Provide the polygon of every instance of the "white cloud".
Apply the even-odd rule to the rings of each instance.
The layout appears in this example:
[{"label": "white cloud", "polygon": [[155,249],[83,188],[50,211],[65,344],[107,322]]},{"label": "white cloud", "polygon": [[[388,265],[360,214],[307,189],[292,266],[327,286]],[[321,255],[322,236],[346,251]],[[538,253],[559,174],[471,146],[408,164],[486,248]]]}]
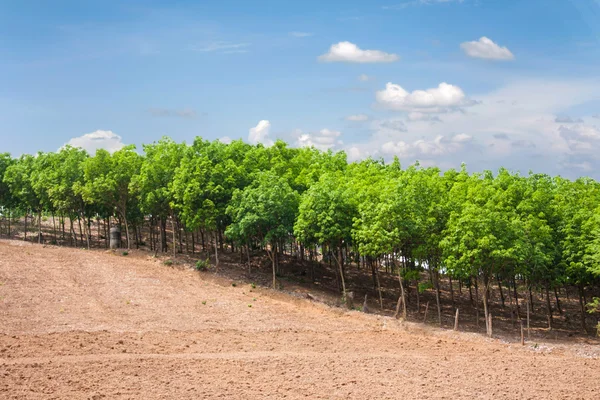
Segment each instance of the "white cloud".
[{"label": "white cloud", "polygon": [[120,149],[124,146],[121,136],[116,134],[111,131],[98,130],[94,132],[70,139],[66,144],[75,147],[79,147],[87,151],[93,155],[99,149],[104,149],[112,153]]},{"label": "white cloud", "polygon": [[399,60],[399,55],[388,53],[377,50],[363,50],[353,43],[346,41],[331,45],[329,52],[318,57],[318,60],[322,62],[337,62],[360,63],[387,63]]},{"label": "white cloud", "polygon": [[376,97],[377,102],[385,108],[393,110],[410,111],[417,111],[421,113],[433,113],[445,112],[467,106],[474,104],[467,99],[463,91],[460,87],[441,82],[438,87],[425,90],[416,90],[409,93],[399,85],[391,83],[387,83],[385,89],[377,92]]},{"label": "white cloud", "polygon": [[460,134],[452,137],[448,137],[441,135],[436,136],[433,140],[419,139],[412,142],[400,141],[397,142],[391,141],[384,143],[381,147],[381,153],[388,155],[396,155],[400,157],[413,157],[417,158],[422,157],[439,156],[457,152],[463,148],[465,144],[469,143],[472,139],[471,135],[464,134]]},{"label": "white cloud", "polygon": [[249,131],[248,141],[252,144],[256,144],[261,143],[266,146],[269,147],[274,144],[273,140],[269,136],[271,124],[268,120],[260,120],[256,127],[251,128]]},{"label": "white cloud", "polygon": [[514,56],[510,50],[506,47],[501,47],[488,38],[484,36],[477,41],[463,42],[460,46],[469,57],[505,61],[514,59]]},{"label": "white cloud", "polygon": [[[600,124],[594,125],[592,115],[581,115],[583,122],[560,122],[563,116],[580,105],[588,106],[597,100],[597,94],[600,90],[600,79],[572,79],[568,80],[532,79],[511,82],[491,92],[470,95],[471,101],[467,112],[452,112],[441,115],[424,112],[407,106],[406,100],[402,100],[398,109],[408,108],[405,112],[390,120],[376,120],[371,122],[372,134],[348,143],[344,148],[359,158],[383,156],[389,160],[393,154],[400,155],[402,163],[411,162],[416,159],[433,161],[442,168],[459,168],[462,161],[466,162],[470,171],[493,170],[502,166],[525,173],[530,170],[573,178],[586,174],[600,180]],[[444,123],[432,123],[423,119],[427,116],[440,117]]]},{"label": "white cloud", "polygon": [[313,33],[296,31],[292,31],[294,32],[290,32],[290,35],[294,37],[301,38],[306,37],[313,36]]},{"label": "white cloud", "polygon": [[299,135],[297,142],[298,147],[314,147],[320,150],[325,151],[332,148],[338,144],[342,144],[341,140],[337,139],[341,136],[341,132],[333,130],[327,129],[321,129],[320,131],[313,133],[302,133],[301,131],[297,131],[296,134]]},{"label": "white cloud", "polygon": [[232,140],[230,137],[226,136],[225,136],[218,139],[221,143],[227,144],[229,144],[233,141]]},{"label": "white cloud", "polygon": [[346,117],[346,120],[354,122],[359,122],[366,121],[370,118],[367,115],[363,114],[359,114],[355,115],[351,115]]},{"label": "white cloud", "polygon": [[375,79],[373,78],[375,77],[370,76],[366,74],[362,74],[357,78],[362,82],[367,82]]}]

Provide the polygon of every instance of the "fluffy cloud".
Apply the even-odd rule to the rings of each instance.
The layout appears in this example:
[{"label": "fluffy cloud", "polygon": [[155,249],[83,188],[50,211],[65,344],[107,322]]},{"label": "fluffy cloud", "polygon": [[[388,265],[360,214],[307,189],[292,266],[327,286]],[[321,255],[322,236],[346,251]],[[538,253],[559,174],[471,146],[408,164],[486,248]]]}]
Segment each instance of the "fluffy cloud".
[{"label": "fluffy cloud", "polygon": [[381,152],[386,155],[396,155],[400,157],[423,157],[438,156],[457,152],[462,149],[468,143],[472,141],[472,136],[465,134],[459,134],[451,137],[440,135],[436,136],[433,140],[419,139],[410,143],[403,141],[394,142],[392,141],[384,143],[381,147]]},{"label": "fluffy cloud", "polygon": [[416,90],[412,92],[407,91],[399,85],[391,83],[387,83],[385,89],[377,92],[376,97],[378,104],[387,109],[405,111],[416,111],[422,113],[432,113],[446,112],[455,109],[468,106],[474,103],[467,99],[463,91],[460,87],[441,82],[438,87],[425,90]]},{"label": "fluffy cloud", "polygon": [[226,136],[225,136],[218,139],[221,143],[227,144],[229,144],[233,141],[232,140],[230,137]]},{"label": "fluffy cloud", "polygon": [[[400,102],[392,102],[396,109],[407,110],[393,119],[371,121],[372,134],[350,142],[345,147],[350,159],[363,158],[368,156],[390,158],[394,155],[399,155],[403,164],[417,159],[438,165],[443,168],[459,168],[462,161],[466,162],[470,170],[496,169],[502,166],[525,173],[530,170],[573,178],[586,174],[600,180],[600,126],[594,126],[592,116],[582,116],[583,124],[573,117],[573,122],[560,122],[568,112],[580,105],[589,105],[596,101],[600,86],[600,80],[588,79],[576,79],[564,80],[541,79],[515,81],[490,92],[469,95],[473,100],[467,112],[450,112],[442,115],[425,112],[412,108],[412,103],[401,97]],[[440,117],[443,123],[424,122],[425,116]]]},{"label": "fluffy cloud", "polygon": [[269,136],[270,129],[271,125],[268,120],[261,120],[257,125],[249,130],[249,134],[248,139],[249,143],[254,144],[262,143],[264,145],[268,147],[272,146],[274,143],[272,139]]},{"label": "fluffy cloud", "polygon": [[558,130],[560,137],[564,139],[571,153],[575,154],[592,153],[597,154],[600,150],[600,130],[594,126],[578,125],[568,127],[566,126],[560,126]]},{"label": "fluffy cloud", "polygon": [[323,129],[315,133],[302,133],[301,131],[297,131],[298,136],[297,145],[300,147],[314,147],[320,150],[325,151],[332,148],[338,144],[342,144],[341,140],[337,139],[341,136],[341,132],[333,130],[327,129]]},{"label": "fluffy cloud", "polygon": [[191,118],[195,118],[197,114],[193,109],[186,108],[177,110],[178,109],[155,108],[151,108],[147,111],[153,116],[158,117],[170,117]]},{"label": "fluffy cloud", "polygon": [[514,56],[510,50],[506,47],[501,47],[485,36],[476,41],[465,42],[460,45],[463,51],[469,56],[475,58],[477,58],[504,61],[513,60]]},{"label": "fluffy cloud", "polygon": [[346,120],[350,121],[357,122],[367,121],[369,118],[367,115],[363,114],[359,114],[355,115],[351,115],[346,117]]},{"label": "fluffy cloud", "polygon": [[363,50],[353,43],[346,41],[331,45],[329,52],[318,57],[318,60],[322,62],[337,62],[360,63],[387,63],[399,60],[399,55],[388,53],[377,50]]},{"label": "fluffy cloud", "polygon": [[104,149],[112,153],[120,149],[124,146],[121,136],[116,134],[111,131],[98,130],[94,132],[70,139],[66,144],[75,147],[79,147],[87,151],[91,154],[95,154],[96,150],[100,149]]}]

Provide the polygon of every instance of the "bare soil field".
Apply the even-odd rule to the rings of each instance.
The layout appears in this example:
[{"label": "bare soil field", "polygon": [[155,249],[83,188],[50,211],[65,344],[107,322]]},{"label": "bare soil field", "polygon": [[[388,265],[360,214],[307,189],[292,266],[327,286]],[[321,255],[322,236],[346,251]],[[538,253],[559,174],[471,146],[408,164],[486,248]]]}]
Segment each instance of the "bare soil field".
[{"label": "bare soil field", "polygon": [[170,267],[143,251],[131,251],[128,256],[103,250],[91,251],[37,245],[14,241],[0,241],[0,399],[113,399],[222,398],[245,399],[261,398],[360,399],[453,399],[460,398],[503,399],[600,399],[600,350],[593,340],[580,340],[569,343],[528,342],[526,346],[512,340],[484,337],[478,334],[436,329],[387,317],[333,308],[296,296],[232,281],[225,277],[181,267]]}]

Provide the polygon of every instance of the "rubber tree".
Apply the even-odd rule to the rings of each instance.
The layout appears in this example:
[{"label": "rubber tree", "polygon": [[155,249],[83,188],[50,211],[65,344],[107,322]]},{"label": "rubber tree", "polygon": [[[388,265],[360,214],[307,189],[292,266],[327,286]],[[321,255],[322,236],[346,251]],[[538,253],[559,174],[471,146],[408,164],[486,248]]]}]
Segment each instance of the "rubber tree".
[{"label": "rubber tree", "polygon": [[343,248],[350,242],[353,220],[357,215],[357,210],[350,194],[350,188],[342,173],[326,173],[301,196],[298,215],[294,227],[294,234],[299,241],[309,245],[326,245],[332,252],[337,265],[342,287],[342,302],[347,303],[347,286],[345,281],[343,263]]},{"label": "rubber tree", "polygon": [[252,184],[242,190],[236,190],[227,211],[232,220],[232,224],[227,229],[226,234],[234,237],[257,241],[264,246],[272,264],[273,282],[273,288],[277,287],[277,243],[293,234],[294,222],[298,213],[299,195],[293,190],[285,179],[278,176],[273,172],[269,171],[258,174]]}]

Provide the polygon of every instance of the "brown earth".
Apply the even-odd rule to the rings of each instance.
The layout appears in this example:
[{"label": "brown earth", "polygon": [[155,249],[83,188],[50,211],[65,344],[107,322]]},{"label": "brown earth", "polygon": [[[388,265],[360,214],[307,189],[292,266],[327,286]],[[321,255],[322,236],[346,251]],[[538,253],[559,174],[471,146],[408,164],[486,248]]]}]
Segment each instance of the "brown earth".
[{"label": "brown earth", "polygon": [[129,255],[43,246],[13,241],[0,241],[0,398],[68,399],[251,398],[394,399],[398,398],[563,399],[600,399],[600,351],[594,342],[563,344],[527,343],[526,347],[512,341],[486,338],[476,334],[435,329],[386,317],[332,308],[312,301],[237,282],[236,287],[226,278],[181,267],[169,267],[144,252],[131,251]]}]

